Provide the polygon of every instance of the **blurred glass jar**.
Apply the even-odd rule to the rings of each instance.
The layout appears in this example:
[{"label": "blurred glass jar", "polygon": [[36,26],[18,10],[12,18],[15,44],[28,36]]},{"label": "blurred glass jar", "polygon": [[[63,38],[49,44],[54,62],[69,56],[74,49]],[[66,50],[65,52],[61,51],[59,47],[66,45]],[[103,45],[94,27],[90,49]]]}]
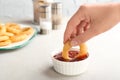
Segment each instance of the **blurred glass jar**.
[{"label": "blurred glass jar", "polygon": [[52,26],[51,13],[51,4],[42,4],[44,5],[40,5],[39,8],[40,12],[39,10],[40,14],[39,18],[40,30],[40,34],[47,34],[52,30]]},{"label": "blurred glass jar", "polygon": [[53,2],[52,5],[52,29],[59,29],[62,22],[62,3],[58,2]]},{"label": "blurred glass jar", "polygon": [[39,6],[53,2],[53,0],[33,0],[33,10],[34,18],[34,22],[35,24],[39,24],[39,20],[40,12],[39,13],[40,9],[39,11]]},{"label": "blurred glass jar", "polygon": [[45,1],[43,0],[33,0],[33,10],[34,18],[34,22],[35,24],[39,24],[39,5],[43,4]]}]

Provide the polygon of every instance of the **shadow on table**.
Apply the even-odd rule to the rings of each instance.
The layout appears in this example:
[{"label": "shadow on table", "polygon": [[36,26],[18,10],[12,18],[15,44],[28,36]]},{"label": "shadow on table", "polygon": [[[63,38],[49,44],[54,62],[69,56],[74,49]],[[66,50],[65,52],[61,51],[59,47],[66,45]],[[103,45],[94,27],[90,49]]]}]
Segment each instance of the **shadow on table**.
[{"label": "shadow on table", "polygon": [[22,24],[28,24],[33,25],[34,24],[32,20],[28,19],[29,20],[25,19],[27,20],[23,20],[15,21]]},{"label": "shadow on table", "polygon": [[0,54],[11,52],[19,50],[17,49],[13,50],[2,50],[1,49]]}]

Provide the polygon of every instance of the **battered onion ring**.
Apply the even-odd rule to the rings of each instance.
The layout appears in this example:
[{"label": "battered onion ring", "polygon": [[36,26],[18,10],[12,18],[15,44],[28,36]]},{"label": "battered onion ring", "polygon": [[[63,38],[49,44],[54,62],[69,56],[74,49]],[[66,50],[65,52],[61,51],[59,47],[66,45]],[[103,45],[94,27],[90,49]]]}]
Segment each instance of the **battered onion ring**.
[{"label": "battered onion ring", "polygon": [[4,41],[9,39],[9,37],[7,36],[0,36],[0,41]]},{"label": "battered onion ring", "polygon": [[7,27],[7,31],[11,33],[18,34],[20,34],[21,30],[19,29],[18,29],[11,27]]},{"label": "battered onion ring", "polygon": [[21,29],[20,25],[19,25],[15,23],[6,23],[5,26],[10,27],[12,27],[16,29]]},{"label": "battered onion ring", "polygon": [[85,43],[82,44],[78,46],[80,46],[80,51],[78,55],[74,57],[76,58],[81,57],[85,55],[87,55],[88,51],[87,52],[87,47]]},{"label": "battered onion ring", "polygon": [[0,35],[1,35],[6,32],[6,27],[1,25],[0,26]]},{"label": "battered onion ring", "polygon": [[19,25],[14,23],[6,23],[5,26],[6,24],[7,31],[11,33],[18,34],[21,32],[21,29]]},{"label": "battered onion ring", "polygon": [[10,36],[14,36],[14,34],[9,32],[6,32],[1,35],[12,37]]},{"label": "battered onion ring", "polygon": [[[66,42],[63,48],[62,57],[67,60],[71,60],[71,58],[69,56],[68,52],[72,46],[71,45],[69,40],[68,42]],[[79,54],[74,57],[74,59],[87,54],[87,48],[85,44],[84,43],[80,45],[79,44],[80,50]]]},{"label": "battered onion ring", "polygon": [[70,58],[68,52],[72,46],[71,47],[70,41],[67,41],[64,46],[63,48],[62,57],[67,60],[68,60],[72,59]]},{"label": "battered onion ring", "polygon": [[22,29],[22,33],[25,34],[29,35],[33,33],[34,29],[33,31],[33,28],[29,27],[24,28]]},{"label": "battered onion ring", "polygon": [[11,44],[11,40],[7,39],[9,40],[2,41],[0,42],[0,46],[6,46],[10,44]]},{"label": "battered onion ring", "polygon": [[20,34],[18,35],[13,36],[9,39],[13,42],[18,42],[23,40],[27,38],[27,35],[25,34]]}]

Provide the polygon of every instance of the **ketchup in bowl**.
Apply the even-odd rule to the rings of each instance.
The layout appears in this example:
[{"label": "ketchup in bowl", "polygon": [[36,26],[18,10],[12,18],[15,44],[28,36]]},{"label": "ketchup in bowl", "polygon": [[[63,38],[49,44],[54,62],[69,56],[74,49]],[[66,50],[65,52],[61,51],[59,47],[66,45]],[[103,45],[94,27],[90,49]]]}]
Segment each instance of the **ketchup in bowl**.
[{"label": "ketchup in bowl", "polygon": [[69,50],[71,51],[68,51],[70,59],[71,58],[73,59],[69,60],[65,60],[62,56],[62,52],[58,53],[59,54],[54,55],[54,58],[61,61],[70,62],[80,61],[85,59],[88,58],[89,54],[88,56],[88,53],[87,53],[84,55],[80,57],[74,59],[74,58],[78,53],[79,55],[79,51],[73,50]]}]

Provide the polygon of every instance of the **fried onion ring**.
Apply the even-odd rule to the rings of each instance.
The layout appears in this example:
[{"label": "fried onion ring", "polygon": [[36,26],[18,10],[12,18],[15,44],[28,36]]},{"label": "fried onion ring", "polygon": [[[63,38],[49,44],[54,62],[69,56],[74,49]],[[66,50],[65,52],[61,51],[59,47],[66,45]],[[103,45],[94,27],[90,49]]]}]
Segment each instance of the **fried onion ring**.
[{"label": "fried onion ring", "polygon": [[63,48],[62,57],[67,60],[68,60],[72,59],[69,57],[68,51],[70,50],[71,46],[70,41],[67,41],[64,46]]},{"label": "fried onion ring", "polygon": [[0,42],[0,46],[5,46],[11,44],[11,40],[7,39],[9,40],[2,41]]},{"label": "fried onion ring", "polygon": [[10,27],[12,27],[16,29],[21,29],[20,25],[19,25],[15,23],[6,23],[5,26]]},{"label": "fried onion ring", "polygon": [[0,36],[0,41],[4,41],[9,39],[9,37],[7,36]]},{"label": "fried onion ring", "polygon": [[[71,60],[71,58],[69,57],[68,50],[69,52],[70,48],[72,48],[72,47],[70,43],[70,41],[67,41],[64,46],[63,48],[62,57],[67,60]],[[87,45],[86,47],[85,43],[84,43],[80,45],[79,44],[80,50],[79,54],[74,57],[74,58],[78,58],[79,57],[87,54]]]},{"label": "fried onion ring", "polygon": [[1,35],[12,37],[10,36],[14,36],[14,34],[9,32],[6,32]]},{"label": "fried onion ring", "polygon": [[6,23],[5,26],[6,24],[7,32],[8,32],[16,34],[19,34],[21,31],[21,29],[19,25],[14,23]]},{"label": "fried onion ring", "polygon": [[81,57],[87,54],[88,53],[86,44],[85,43],[81,43],[83,44],[79,45],[80,47],[80,51],[78,55],[74,57],[76,58]]},{"label": "fried onion ring", "polygon": [[21,31],[22,30],[11,27],[7,27],[7,31],[11,33],[18,34],[21,32]]},{"label": "fried onion ring", "polygon": [[20,34],[18,35],[13,36],[9,39],[13,42],[18,42],[23,40],[27,38],[27,35],[25,34]]},{"label": "fried onion ring", "polygon": [[6,32],[6,27],[1,25],[0,23],[0,35],[1,35]]},{"label": "fried onion ring", "polygon": [[33,28],[29,27],[24,28],[22,29],[22,33],[25,34],[29,35],[33,33]]}]

